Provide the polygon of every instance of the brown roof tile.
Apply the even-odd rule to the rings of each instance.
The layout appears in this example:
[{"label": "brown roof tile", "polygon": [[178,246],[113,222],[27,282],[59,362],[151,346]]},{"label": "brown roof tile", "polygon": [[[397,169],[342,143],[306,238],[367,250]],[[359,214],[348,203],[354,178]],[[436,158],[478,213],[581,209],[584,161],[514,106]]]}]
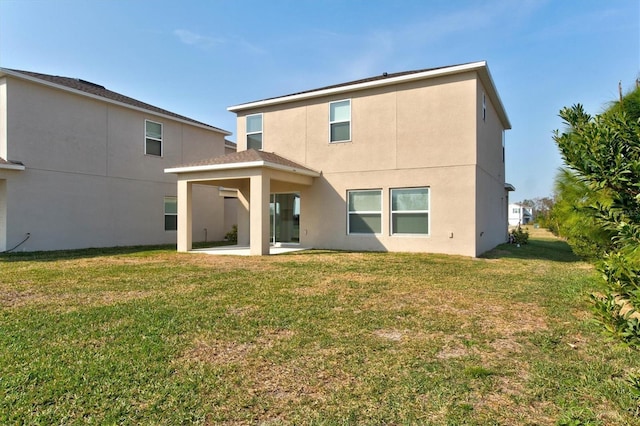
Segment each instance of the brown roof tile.
[{"label": "brown roof tile", "polygon": [[414,70],[392,73],[385,73],[375,76],[352,81],[317,88],[294,93],[253,101],[250,103],[266,101],[274,99],[283,98],[326,90],[371,82],[414,74],[459,66],[467,64],[460,64],[456,65],[452,65],[437,67]]},{"label": "brown roof tile", "polygon": [[5,160],[4,158],[0,157],[0,166],[6,165],[11,166],[24,166],[24,164],[20,162],[16,162]]},{"label": "brown roof tile", "polygon": [[215,165],[228,165],[242,163],[261,161],[293,168],[315,172],[316,171],[307,167],[285,158],[277,154],[253,149],[247,149],[249,150],[240,151],[208,159],[204,159],[199,161],[181,165],[177,168],[184,167],[204,166]]},{"label": "brown roof tile", "polygon": [[172,112],[137,100],[107,89],[103,86],[87,81],[80,79],[50,75],[21,70],[9,69],[5,69],[8,71],[21,74],[51,83],[80,91],[103,98],[164,115],[207,127],[213,130],[230,133],[222,129],[192,119]]}]

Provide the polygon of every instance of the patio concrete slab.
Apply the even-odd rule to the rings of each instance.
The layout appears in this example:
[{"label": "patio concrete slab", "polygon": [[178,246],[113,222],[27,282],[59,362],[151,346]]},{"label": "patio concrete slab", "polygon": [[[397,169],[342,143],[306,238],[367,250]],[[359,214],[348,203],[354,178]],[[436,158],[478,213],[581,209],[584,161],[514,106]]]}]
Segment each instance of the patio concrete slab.
[{"label": "patio concrete slab", "polygon": [[[250,250],[248,246],[220,246],[217,247],[193,249],[188,252],[191,253],[203,253],[213,255],[223,255],[246,256],[250,256]],[[298,251],[309,250],[308,248],[297,246],[271,246],[269,255],[274,255],[294,252]]]}]

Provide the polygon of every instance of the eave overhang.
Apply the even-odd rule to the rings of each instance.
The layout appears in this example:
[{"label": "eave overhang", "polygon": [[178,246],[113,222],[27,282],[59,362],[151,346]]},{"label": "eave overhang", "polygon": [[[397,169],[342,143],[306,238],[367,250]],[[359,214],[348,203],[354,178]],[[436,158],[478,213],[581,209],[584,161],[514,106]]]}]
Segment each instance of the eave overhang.
[{"label": "eave overhang", "polygon": [[321,174],[315,171],[288,166],[269,162],[267,161],[262,160],[256,161],[238,163],[224,164],[204,165],[177,167],[164,169],[164,173],[171,173],[176,174],[200,172],[237,170],[263,167],[281,171],[289,172],[312,177],[319,177]]},{"label": "eave overhang", "polygon": [[486,61],[480,61],[471,63],[435,69],[409,74],[353,84],[347,84],[329,88],[315,90],[231,106],[226,109],[231,112],[238,113],[247,110],[257,109],[275,105],[332,95],[348,93],[365,89],[374,88],[427,79],[468,72],[476,72],[486,88],[488,96],[494,104],[505,129],[511,129],[511,125],[488,68]]}]

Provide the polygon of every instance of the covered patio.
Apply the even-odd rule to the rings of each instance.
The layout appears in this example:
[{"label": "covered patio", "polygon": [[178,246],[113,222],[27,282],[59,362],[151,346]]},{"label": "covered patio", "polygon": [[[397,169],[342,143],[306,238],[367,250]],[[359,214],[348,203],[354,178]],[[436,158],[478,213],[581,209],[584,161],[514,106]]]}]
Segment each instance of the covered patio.
[{"label": "covered patio", "polygon": [[192,188],[193,184],[209,185],[237,190],[238,204],[238,247],[248,247],[249,255],[271,255],[270,222],[270,206],[271,194],[278,193],[299,192],[302,188],[312,185],[315,178],[320,177],[320,173],[273,153],[250,149],[199,162],[166,169],[165,173],[177,174],[177,198],[178,210],[177,243],[178,251],[183,252],[192,251]]}]

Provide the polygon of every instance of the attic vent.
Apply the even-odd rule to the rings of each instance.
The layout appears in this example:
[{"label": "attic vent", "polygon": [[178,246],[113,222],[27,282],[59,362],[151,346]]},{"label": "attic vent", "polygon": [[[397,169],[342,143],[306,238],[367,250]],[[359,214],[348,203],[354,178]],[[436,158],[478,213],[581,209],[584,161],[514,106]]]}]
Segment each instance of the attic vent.
[{"label": "attic vent", "polygon": [[85,84],[96,88],[106,90],[106,89],[104,86],[91,82],[81,79],[75,79],[80,83]]},{"label": "attic vent", "polygon": [[383,72],[382,76],[383,74],[383,77],[387,77],[388,75],[388,73],[387,72]]}]

